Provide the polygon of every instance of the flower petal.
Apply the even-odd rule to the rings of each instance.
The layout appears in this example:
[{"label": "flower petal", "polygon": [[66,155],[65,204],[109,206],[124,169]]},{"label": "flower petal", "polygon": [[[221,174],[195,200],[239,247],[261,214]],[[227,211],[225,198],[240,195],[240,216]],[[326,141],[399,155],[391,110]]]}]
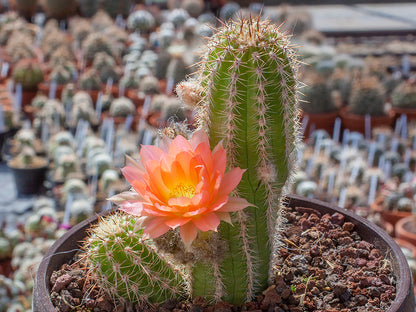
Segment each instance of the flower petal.
[{"label": "flower petal", "polygon": [[155,218],[149,222],[146,226],[144,230],[143,235],[144,237],[153,238],[159,237],[169,231],[170,227],[165,224],[165,218]]},{"label": "flower petal", "polygon": [[255,206],[251,204],[246,200],[247,199],[241,198],[229,197],[228,202],[217,211],[222,212],[229,212],[238,211],[243,209],[249,206]]},{"label": "flower petal", "polygon": [[216,215],[221,219],[219,220],[224,221],[230,224],[232,224],[230,214],[227,212],[216,212]]},{"label": "flower petal", "polygon": [[182,226],[187,223],[192,219],[190,218],[173,218],[175,219],[170,219],[166,221],[165,220],[165,224],[172,228],[173,229],[178,228],[176,227]]},{"label": "flower petal", "polygon": [[211,214],[204,215],[200,217],[194,218],[192,221],[196,227],[202,231],[206,231],[210,230],[217,231],[217,228],[220,223],[220,218],[214,213],[209,213]]},{"label": "flower petal", "polygon": [[107,199],[117,205],[121,205],[124,201],[143,201],[143,197],[136,192],[134,191],[126,191],[121,193],[120,193],[113,196]]},{"label": "flower petal", "polygon": [[146,165],[149,161],[150,160],[154,160],[159,161],[161,157],[164,153],[162,150],[155,146],[151,145],[142,145],[140,150],[140,154],[142,163]]},{"label": "flower petal", "polygon": [[134,166],[126,166],[122,168],[121,169],[122,173],[130,185],[134,185],[132,184],[136,181],[144,181],[144,171]]},{"label": "flower petal", "polygon": [[169,149],[169,153],[168,154],[173,157],[176,157],[176,155],[183,151],[192,151],[192,147],[188,140],[186,140],[183,136],[179,135],[171,142]]},{"label": "flower petal", "polygon": [[168,204],[169,206],[186,207],[190,206],[192,203],[192,199],[187,197],[179,197],[177,198],[173,197],[168,200]]},{"label": "flower petal", "polygon": [[209,145],[209,139],[207,135],[204,130],[201,129],[194,132],[190,140],[190,143],[194,150],[199,144],[203,143]]},{"label": "flower petal", "polygon": [[143,215],[143,203],[139,201],[124,201],[119,209],[120,210],[134,216],[138,217],[142,217]]},{"label": "flower petal", "polygon": [[193,241],[197,236],[197,229],[192,222],[189,222],[180,227],[180,235],[184,243],[186,248],[188,249],[191,245]]},{"label": "flower petal", "polygon": [[145,170],[143,164],[142,164],[141,160],[137,160],[132,158],[131,156],[127,155],[125,155],[126,159],[126,166],[130,166],[135,167],[144,172]]},{"label": "flower petal", "polygon": [[245,171],[246,170],[243,170],[238,167],[236,167],[227,172],[224,176],[222,180],[221,185],[219,189],[218,196],[221,196],[230,194],[237,186],[241,180],[242,176]]}]

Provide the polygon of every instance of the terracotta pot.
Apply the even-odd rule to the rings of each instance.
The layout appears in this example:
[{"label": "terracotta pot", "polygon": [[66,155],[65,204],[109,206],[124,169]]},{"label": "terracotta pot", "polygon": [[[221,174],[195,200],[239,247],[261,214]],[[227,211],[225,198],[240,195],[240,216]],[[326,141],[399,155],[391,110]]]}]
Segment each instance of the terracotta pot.
[{"label": "terracotta pot", "polygon": [[138,97],[138,91],[133,89],[129,89],[127,90],[126,91],[126,97],[127,97],[132,100],[132,101],[136,107],[137,108],[142,107],[144,103],[145,98],[142,98]]},{"label": "terracotta pot", "polygon": [[[365,116],[353,114],[348,111],[348,108],[342,108],[340,111],[340,115],[342,122],[342,126],[347,129],[365,134]],[[379,127],[384,126],[392,126],[392,118],[391,114],[383,116],[371,116],[371,128]]]},{"label": "terracotta pot", "polygon": [[[307,207],[315,209],[324,214],[337,212],[344,215],[346,221],[351,222],[355,224],[357,233],[365,240],[373,244],[389,259],[392,266],[393,273],[396,277],[398,281],[397,286],[396,297],[389,309],[385,312],[414,312],[415,306],[414,290],[408,265],[404,256],[400,248],[391,237],[378,227],[370,222],[350,212],[323,202],[294,195],[290,195],[287,199],[287,205],[291,207]],[[77,225],[57,240],[45,255],[38,269],[35,282],[33,296],[33,312],[54,312],[56,311],[50,300],[50,284],[49,282],[52,272],[58,269],[65,263],[69,262],[80,247],[80,243],[85,237],[87,232],[91,225],[97,222],[97,215]]]},{"label": "terracotta pot", "polygon": [[391,109],[393,114],[393,118],[394,124],[399,117],[403,114],[407,116],[407,121],[416,121],[416,109],[410,109],[396,108],[394,107]]},{"label": "terracotta pot", "polygon": [[395,227],[395,231],[396,237],[406,241],[410,243],[415,246],[416,246],[416,221],[415,216],[411,215],[410,215],[398,221]]},{"label": "terracotta pot", "polygon": [[304,112],[301,113],[301,120],[307,116],[308,118],[308,123],[305,130],[304,134],[304,138],[309,138],[313,130],[322,129],[326,131],[330,136],[332,135],[335,121],[338,115],[337,111],[333,112],[327,113],[312,114]]},{"label": "terracotta pot", "polygon": [[375,201],[371,206],[371,207],[374,212],[379,212],[383,220],[395,226],[397,222],[403,218],[410,216],[412,214],[411,212],[397,211],[392,211],[383,209],[383,201],[385,200],[381,197],[375,200]]},{"label": "terracotta pot", "polygon": [[94,108],[95,106],[98,98],[98,94],[103,90],[80,90],[85,92],[88,93],[91,97],[91,99],[93,100]]},{"label": "terracotta pot", "polygon": [[0,261],[0,275],[5,275],[3,276],[10,277],[12,274],[13,270],[11,264],[11,259],[9,258]]},{"label": "terracotta pot", "polygon": [[[42,92],[44,95],[49,96],[49,94],[51,86],[50,82],[43,82],[38,85],[38,90]],[[61,85],[57,84],[56,87],[55,98],[57,99],[61,99],[63,89],[65,88],[65,85]]]},{"label": "terracotta pot", "polygon": [[33,90],[27,91],[23,90],[22,93],[22,109],[26,106],[30,105],[33,99],[37,94],[37,90]]},{"label": "terracotta pot", "polygon": [[[116,127],[125,123],[126,121],[126,117],[112,117],[110,116],[108,110],[107,112],[103,112],[101,115],[101,119],[102,121],[105,119],[113,118],[114,122],[114,124]],[[140,115],[137,114],[133,116],[133,121],[130,129],[134,130],[136,129],[140,119]]]}]

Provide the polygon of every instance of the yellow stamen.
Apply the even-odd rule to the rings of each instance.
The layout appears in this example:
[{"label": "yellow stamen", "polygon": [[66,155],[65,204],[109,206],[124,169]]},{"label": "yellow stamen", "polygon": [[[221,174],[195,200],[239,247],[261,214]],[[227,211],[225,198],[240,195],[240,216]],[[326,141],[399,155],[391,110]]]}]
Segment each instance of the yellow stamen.
[{"label": "yellow stamen", "polygon": [[191,198],[195,195],[195,186],[191,185],[179,184],[175,186],[176,187],[172,190],[171,191],[169,197],[172,198],[184,197]]}]

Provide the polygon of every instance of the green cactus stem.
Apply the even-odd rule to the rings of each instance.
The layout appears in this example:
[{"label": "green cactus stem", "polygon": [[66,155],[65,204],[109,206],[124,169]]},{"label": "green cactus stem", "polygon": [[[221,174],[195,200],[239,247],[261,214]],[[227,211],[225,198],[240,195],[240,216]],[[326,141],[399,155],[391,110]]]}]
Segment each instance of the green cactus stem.
[{"label": "green cactus stem", "polygon": [[100,220],[98,224],[92,228],[84,246],[87,253],[87,258],[91,263],[92,270],[101,286],[107,290],[113,297],[134,303],[143,302],[163,302],[170,299],[178,299],[186,293],[187,282],[182,272],[183,268],[175,264],[156,251],[155,247],[142,237],[143,230],[136,230],[136,219],[120,213],[116,213]]},{"label": "green cactus stem", "polygon": [[227,153],[229,167],[247,168],[238,187],[237,195],[246,199],[255,206],[234,214],[233,225],[225,223],[220,225],[219,232],[223,240],[228,243],[228,250],[220,263],[199,263],[194,266],[193,295],[217,299],[221,299],[234,304],[242,304],[267,287],[271,263],[272,247],[275,242],[276,227],[279,216],[279,200],[292,170],[297,124],[297,61],[286,36],[279,32],[278,28],[269,22],[250,19],[227,24],[211,39],[206,48],[200,73],[201,84],[204,88],[199,125],[208,129],[212,148],[222,140]]}]

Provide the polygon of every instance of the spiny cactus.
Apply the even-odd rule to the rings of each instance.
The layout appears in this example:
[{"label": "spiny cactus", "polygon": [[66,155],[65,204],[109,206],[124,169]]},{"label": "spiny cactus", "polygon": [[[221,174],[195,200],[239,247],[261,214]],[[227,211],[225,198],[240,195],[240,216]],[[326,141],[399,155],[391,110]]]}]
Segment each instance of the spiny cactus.
[{"label": "spiny cactus", "polygon": [[126,90],[131,89],[138,89],[139,87],[140,82],[138,78],[134,75],[134,72],[130,71],[127,75],[123,76],[120,80],[120,87],[122,87]]},{"label": "spiny cactus", "polygon": [[302,88],[302,92],[304,95],[303,102],[301,102],[301,107],[305,112],[314,114],[335,112],[336,108],[331,98],[330,91],[324,79],[320,77],[315,76],[310,82],[306,82],[306,87]]},{"label": "spiny cactus", "polygon": [[182,8],[186,10],[190,16],[195,18],[199,16],[203,11],[205,7],[204,1],[202,0],[184,0],[182,3]]},{"label": "spiny cactus", "polygon": [[158,94],[159,92],[159,83],[157,78],[152,76],[146,76],[140,81],[139,88],[140,91],[147,95],[151,95]]},{"label": "spiny cactus", "polygon": [[39,65],[30,60],[21,60],[16,66],[13,73],[13,78],[16,83],[21,83],[23,90],[36,90],[39,83],[42,82],[44,78],[43,73]]},{"label": "spiny cactus", "polygon": [[171,56],[167,51],[163,50],[158,54],[158,58],[155,67],[155,75],[159,80],[167,78],[166,77],[167,69],[171,60],[172,57]]},{"label": "spiny cactus", "polygon": [[130,9],[132,2],[129,0],[122,0],[118,1],[108,0],[102,0],[101,3],[102,7],[112,18],[116,18],[119,14],[125,17],[129,14]]},{"label": "spiny cactus", "polygon": [[385,102],[384,93],[381,85],[378,79],[374,77],[365,77],[360,80],[355,82],[352,92],[349,106],[351,113],[360,115],[364,115],[368,114],[372,116],[378,116],[385,115]]},{"label": "spiny cactus", "polygon": [[413,81],[405,81],[407,82],[403,82],[397,86],[394,90],[392,94],[392,103],[393,107],[405,109],[410,109],[408,108],[414,109],[416,106],[416,83]]},{"label": "spiny cactus", "polygon": [[71,72],[66,68],[64,66],[60,65],[60,66],[55,67],[52,71],[50,75],[50,80],[54,82],[59,85],[64,85],[68,83],[72,80],[72,72]]},{"label": "spiny cactus", "polygon": [[111,104],[110,109],[110,115],[113,117],[126,117],[129,115],[134,115],[135,111],[135,107],[132,101],[129,99],[125,97],[115,99]]},{"label": "spiny cactus", "polygon": [[137,10],[130,14],[127,20],[127,25],[128,29],[134,31],[139,32],[142,34],[146,34],[154,28],[155,24],[155,20],[152,14],[149,12],[145,10]]},{"label": "spiny cactus", "polygon": [[228,243],[228,250],[219,263],[199,263],[194,266],[193,294],[208,297],[221,298],[233,303],[241,303],[252,298],[257,292],[266,289],[269,273],[272,247],[275,242],[276,226],[279,215],[279,199],[281,195],[294,166],[293,155],[297,125],[297,62],[287,38],[269,21],[242,20],[237,22],[231,22],[211,38],[203,59],[203,66],[200,73],[201,85],[206,88],[202,95],[201,115],[200,126],[209,128],[210,142],[213,147],[222,140],[228,154],[228,166],[247,168],[238,187],[238,195],[257,207],[250,207],[236,214],[236,220],[233,226],[224,223],[218,228],[222,239]]},{"label": "spiny cactus", "polygon": [[97,226],[92,228],[85,244],[88,259],[91,263],[99,284],[109,291],[112,296],[122,300],[127,300],[134,303],[145,301],[158,302],[163,302],[169,299],[179,298],[185,294],[186,283],[180,267],[158,253],[155,246],[142,238],[143,230],[136,230],[136,219],[117,213],[100,220]]},{"label": "spiny cactus", "polygon": [[78,0],[79,5],[81,14],[86,17],[91,17],[96,13],[99,8],[100,4],[100,1],[96,0]]},{"label": "spiny cactus", "polygon": [[90,69],[82,74],[80,77],[80,88],[84,90],[100,90],[102,85],[98,74],[96,70],[92,69]]},{"label": "spiny cactus", "polygon": [[187,66],[182,56],[177,54],[173,55],[172,54],[172,58],[167,68],[166,75],[166,79],[168,80],[172,79],[175,85],[176,84],[180,82],[185,79],[187,74],[189,73],[188,70]]},{"label": "spiny cactus", "polygon": [[220,17],[223,21],[227,22],[231,19],[235,18],[238,14],[241,8],[239,4],[235,2],[228,2],[221,8],[220,13]]},{"label": "spiny cactus", "polygon": [[92,33],[86,37],[82,44],[82,49],[84,53],[84,56],[87,61],[92,62],[96,53],[103,52],[107,53],[109,55],[113,56],[113,52],[110,41],[104,34],[100,33]]}]

